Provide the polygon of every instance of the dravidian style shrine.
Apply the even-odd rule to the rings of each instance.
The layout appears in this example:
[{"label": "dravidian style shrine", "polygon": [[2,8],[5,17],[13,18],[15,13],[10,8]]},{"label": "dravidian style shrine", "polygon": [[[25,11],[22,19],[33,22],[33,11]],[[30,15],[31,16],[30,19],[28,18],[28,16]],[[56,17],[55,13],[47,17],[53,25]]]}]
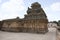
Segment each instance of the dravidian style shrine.
[{"label": "dravidian style shrine", "polygon": [[30,8],[28,6],[27,14],[25,14],[23,19],[20,19],[19,17],[12,19],[8,19],[0,21],[0,27],[1,25],[0,30],[5,31],[18,32],[22,32],[35,33],[44,33],[48,32],[48,26],[47,28],[48,21],[47,17],[44,11],[41,7],[41,5],[37,2],[34,3],[33,2]]}]

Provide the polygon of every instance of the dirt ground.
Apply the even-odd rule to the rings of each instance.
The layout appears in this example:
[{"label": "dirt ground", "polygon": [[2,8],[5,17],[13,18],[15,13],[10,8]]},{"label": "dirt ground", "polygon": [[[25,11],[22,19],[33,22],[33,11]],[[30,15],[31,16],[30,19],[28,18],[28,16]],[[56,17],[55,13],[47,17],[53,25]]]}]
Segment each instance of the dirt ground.
[{"label": "dirt ground", "polygon": [[41,34],[31,33],[21,33],[19,32],[20,33],[8,32],[0,31],[0,40],[56,40],[56,29],[54,28],[49,28],[49,32],[45,34]]}]

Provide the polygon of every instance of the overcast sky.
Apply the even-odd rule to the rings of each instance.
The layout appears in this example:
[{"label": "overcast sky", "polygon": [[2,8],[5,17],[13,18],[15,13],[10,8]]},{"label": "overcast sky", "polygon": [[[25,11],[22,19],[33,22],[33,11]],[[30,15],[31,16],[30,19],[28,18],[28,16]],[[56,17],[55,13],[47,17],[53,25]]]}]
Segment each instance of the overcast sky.
[{"label": "overcast sky", "polygon": [[18,16],[21,18],[25,17],[24,16],[25,13],[26,15],[27,8],[31,6],[31,4],[35,2],[39,2],[44,10],[46,14],[49,21],[55,21],[56,19],[56,21],[60,20],[60,0],[0,0],[0,20],[8,19],[15,18]]}]

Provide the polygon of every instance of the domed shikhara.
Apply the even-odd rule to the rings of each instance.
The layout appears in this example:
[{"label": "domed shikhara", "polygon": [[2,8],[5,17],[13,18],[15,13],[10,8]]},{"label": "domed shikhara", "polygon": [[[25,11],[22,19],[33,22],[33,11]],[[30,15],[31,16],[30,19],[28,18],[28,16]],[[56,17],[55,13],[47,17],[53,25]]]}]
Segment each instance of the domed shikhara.
[{"label": "domed shikhara", "polygon": [[[3,20],[3,22],[2,29],[0,30],[10,31],[14,31],[18,32],[16,31],[22,32],[26,32],[39,33],[44,33],[48,32],[48,27],[47,26],[48,20],[46,15],[40,4],[37,2],[33,3],[32,2],[31,8],[28,7],[27,13],[23,19],[19,19],[19,17],[18,17],[15,19]],[[17,19],[18,19],[18,20],[17,21]],[[14,26],[15,26],[15,27],[14,28]]]},{"label": "domed shikhara", "polygon": [[41,5],[37,2],[34,3],[33,2],[30,9],[28,6],[27,15],[25,15],[25,19],[47,19],[47,17],[44,11],[41,7]]}]

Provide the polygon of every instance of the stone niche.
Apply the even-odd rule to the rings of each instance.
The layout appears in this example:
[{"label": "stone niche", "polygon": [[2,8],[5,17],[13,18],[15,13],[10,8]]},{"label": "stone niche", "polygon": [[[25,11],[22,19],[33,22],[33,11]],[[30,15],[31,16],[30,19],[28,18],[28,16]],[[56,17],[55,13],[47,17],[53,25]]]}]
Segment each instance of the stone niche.
[{"label": "stone niche", "polygon": [[38,2],[34,2],[36,3],[32,3],[31,8],[28,7],[27,14],[23,16],[25,17],[23,19],[19,19],[19,17],[18,17],[15,19],[3,20],[3,24],[1,30],[8,31],[23,32],[27,32],[36,33],[44,33],[48,32],[48,26],[47,28],[48,21],[47,17],[44,11],[41,6]]}]

